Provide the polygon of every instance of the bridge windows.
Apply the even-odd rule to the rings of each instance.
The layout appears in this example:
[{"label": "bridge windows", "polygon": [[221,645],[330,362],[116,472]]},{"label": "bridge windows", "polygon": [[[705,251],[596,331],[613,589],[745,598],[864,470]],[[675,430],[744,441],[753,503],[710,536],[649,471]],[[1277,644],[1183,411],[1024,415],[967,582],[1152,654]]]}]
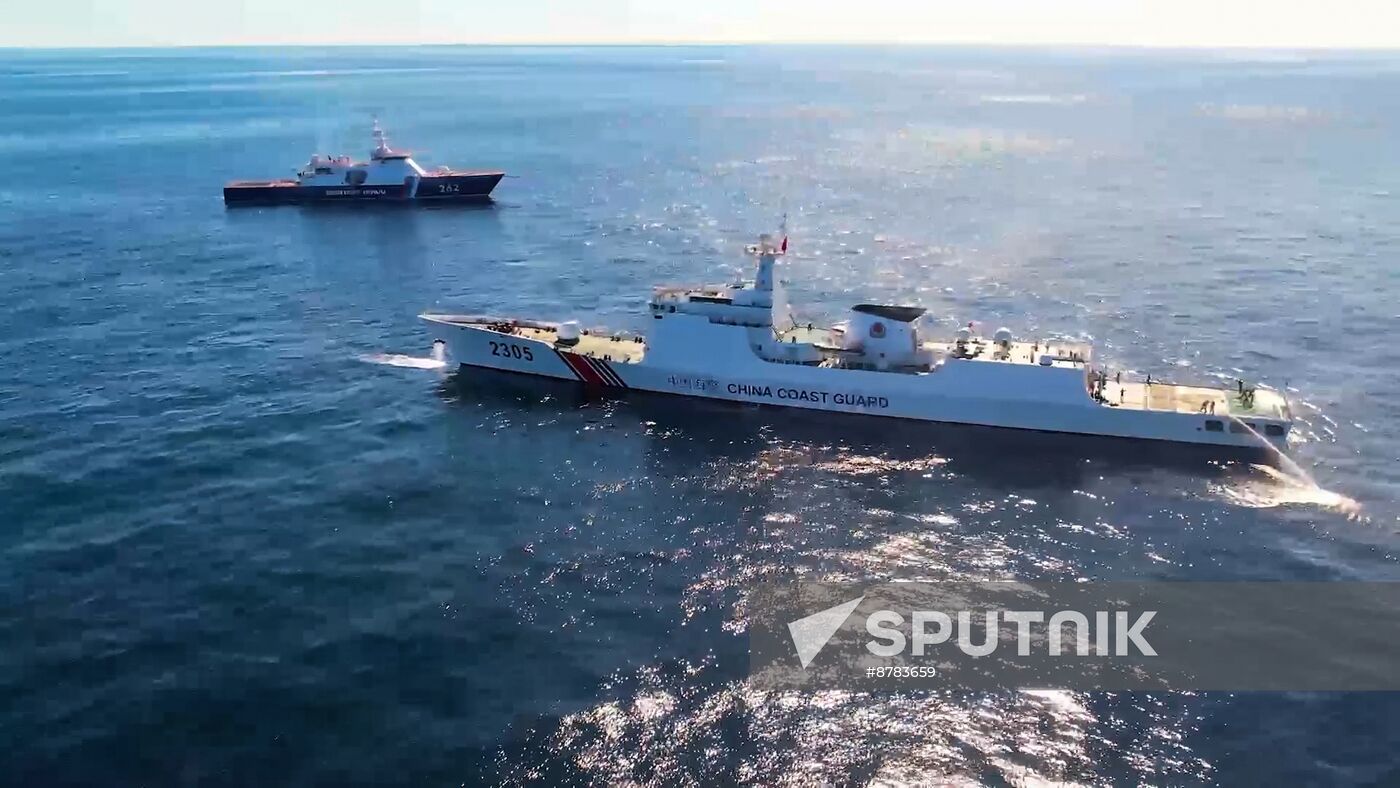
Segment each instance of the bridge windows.
[{"label": "bridge windows", "polygon": [[1219,432],[1223,432],[1223,423],[1219,420],[1205,420],[1205,427],[1206,431]]}]

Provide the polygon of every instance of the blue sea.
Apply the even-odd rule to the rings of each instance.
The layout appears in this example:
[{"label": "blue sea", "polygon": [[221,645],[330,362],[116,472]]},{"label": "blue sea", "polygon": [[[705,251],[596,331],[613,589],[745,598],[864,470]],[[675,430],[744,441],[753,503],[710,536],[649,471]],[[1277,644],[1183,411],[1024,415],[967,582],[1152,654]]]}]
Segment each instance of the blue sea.
[{"label": "blue sea", "polygon": [[[1389,694],[1068,693],[772,694],[747,690],[744,589],[767,578],[1130,580],[1400,580],[1400,264],[1400,54],[833,47],[463,48],[0,51],[0,743],[0,783],[25,786],[606,784],[1376,785],[1400,783],[1400,700]],[[597,398],[569,386],[431,368],[420,311],[501,312],[637,330],[653,283],[729,280],[749,268],[741,247],[786,218],[792,246],[785,271],[801,316],[828,321],[857,301],[922,304],[949,331],[969,321],[1026,335],[1090,339],[1113,368],[1186,381],[1256,380],[1287,391],[1296,409],[1295,472],[1093,441],[652,400]],[[366,154],[372,116],[424,164],[508,170],[489,207],[224,209],[225,180],[290,176],[313,152]]]}]

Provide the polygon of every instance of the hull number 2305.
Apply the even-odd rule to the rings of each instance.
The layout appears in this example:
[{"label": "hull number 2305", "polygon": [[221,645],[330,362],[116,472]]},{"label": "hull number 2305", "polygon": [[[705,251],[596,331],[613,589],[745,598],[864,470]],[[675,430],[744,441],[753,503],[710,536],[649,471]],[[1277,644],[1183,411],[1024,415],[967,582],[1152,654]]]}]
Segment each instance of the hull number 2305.
[{"label": "hull number 2305", "polygon": [[499,357],[521,359],[528,361],[533,361],[533,355],[531,349],[527,347],[523,347],[512,343],[507,343],[490,341],[491,355]]}]

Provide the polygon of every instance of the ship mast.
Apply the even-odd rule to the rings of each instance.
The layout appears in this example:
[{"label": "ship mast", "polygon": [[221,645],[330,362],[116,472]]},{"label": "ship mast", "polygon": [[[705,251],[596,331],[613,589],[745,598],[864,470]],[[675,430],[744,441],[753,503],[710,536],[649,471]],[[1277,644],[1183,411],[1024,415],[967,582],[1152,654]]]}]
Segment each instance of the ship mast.
[{"label": "ship mast", "polygon": [[759,243],[748,246],[747,251],[757,258],[757,266],[750,305],[769,308],[772,324],[776,326],[786,326],[792,320],[785,293],[776,271],[778,257],[786,254],[787,237],[785,232],[781,241],[775,241],[772,234],[760,234]]},{"label": "ship mast", "polygon": [[387,143],[387,139],[384,131],[380,125],[376,116],[373,120],[372,135],[376,145],[371,154],[372,159],[382,159],[391,153]]}]

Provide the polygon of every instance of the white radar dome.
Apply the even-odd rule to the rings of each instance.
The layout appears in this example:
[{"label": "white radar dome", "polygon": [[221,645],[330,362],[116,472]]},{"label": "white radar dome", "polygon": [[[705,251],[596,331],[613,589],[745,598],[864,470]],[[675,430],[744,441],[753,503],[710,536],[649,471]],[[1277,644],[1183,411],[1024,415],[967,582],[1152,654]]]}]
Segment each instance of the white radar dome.
[{"label": "white radar dome", "polygon": [[580,337],[580,327],[578,321],[567,321],[559,324],[557,332],[558,339],[562,341],[577,341]]},{"label": "white radar dome", "polygon": [[997,343],[1006,344],[1011,342],[1013,338],[1013,335],[1010,329],[1005,327],[999,327],[994,334],[994,339]]}]

